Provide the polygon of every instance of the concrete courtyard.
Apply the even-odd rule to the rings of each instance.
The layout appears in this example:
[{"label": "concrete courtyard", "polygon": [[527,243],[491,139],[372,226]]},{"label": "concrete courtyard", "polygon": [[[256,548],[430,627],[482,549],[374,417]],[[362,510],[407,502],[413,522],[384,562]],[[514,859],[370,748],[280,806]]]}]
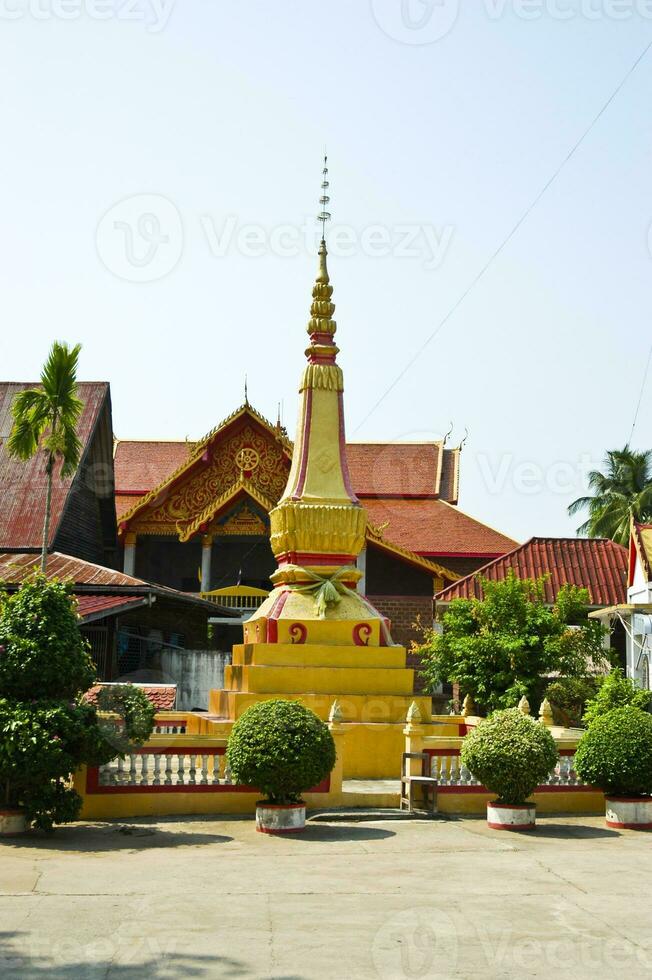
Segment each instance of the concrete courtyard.
[{"label": "concrete courtyard", "polygon": [[652,977],[652,933],[649,906],[652,837],[643,833],[607,831],[601,818],[541,818],[536,834],[514,835],[490,831],[480,819],[359,823],[315,823],[301,836],[283,840],[256,834],[251,819],[195,818],[74,825],[57,831],[54,837],[33,837],[0,844],[0,978],[67,978],[276,978],[286,980],[321,978],[542,977]]}]

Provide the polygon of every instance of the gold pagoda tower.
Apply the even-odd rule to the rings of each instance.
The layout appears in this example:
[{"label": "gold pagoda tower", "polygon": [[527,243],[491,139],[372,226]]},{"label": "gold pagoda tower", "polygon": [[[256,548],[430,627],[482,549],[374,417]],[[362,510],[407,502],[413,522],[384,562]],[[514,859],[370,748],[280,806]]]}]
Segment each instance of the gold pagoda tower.
[{"label": "gold pagoda tower", "polygon": [[[234,646],[232,666],[225,668],[225,690],[211,692],[209,710],[213,717],[233,721],[253,703],[276,696],[300,700],[323,719],[332,718],[346,725],[344,775],[351,778],[399,778],[405,718],[413,700],[414,671],[406,667],[406,650],[392,642],[389,623],[356,588],[362,576],[355,563],[365,544],[366,513],[353,492],[347,467],[343,398],[343,373],[336,360],[333,290],[328,273],[326,241],[322,235],[317,278],[313,290],[308,331],[307,363],[301,379],[297,432],[288,483],[278,506],[270,512],[271,545],[279,569],[272,575],[274,590],[244,626],[244,643]],[[422,719],[431,717],[430,697],[416,698]],[[321,203],[326,206],[327,168],[325,164]],[[320,217],[324,222],[329,216],[323,209]]]}]

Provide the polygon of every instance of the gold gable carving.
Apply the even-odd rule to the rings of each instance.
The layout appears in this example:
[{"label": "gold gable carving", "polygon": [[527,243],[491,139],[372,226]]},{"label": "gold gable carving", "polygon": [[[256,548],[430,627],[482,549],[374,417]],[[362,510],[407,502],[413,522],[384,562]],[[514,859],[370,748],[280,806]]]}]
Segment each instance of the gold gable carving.
[{"label": "gold gable carving", "polygon": [[250,424],[246,424],[239,431],[207,448],[206,453],[199,458],[180,483],[162,490],[158,498],[154,498],[148,507],[130,523],[130,530],[138,534],[182,535],[186,528],[242,478],[242,458],[257,463],[248,474],[248,484],[265,498],[275,503],[279,500],[287,482],[289,463],[281,445]]},{"label": "gold gable carving", "polygon": [[212,533],[216,535],[231,536],[239,535],[248,536],[264,536],[268,533],[264,521],[246,505],[236,513],[231,516],[222,524],[217,525],[212,528]]}]

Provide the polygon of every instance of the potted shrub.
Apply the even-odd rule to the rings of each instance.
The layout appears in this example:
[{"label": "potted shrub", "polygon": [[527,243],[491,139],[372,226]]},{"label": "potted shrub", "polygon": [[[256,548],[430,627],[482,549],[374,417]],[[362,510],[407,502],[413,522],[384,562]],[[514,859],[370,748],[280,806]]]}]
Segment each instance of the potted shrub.
[{"label": "potted shrub", "polygon": [[227,763],[233,780],[238,784],[254,786],[265,794],[265,800],[258,801],[256,808],[256,830],[266,833],[284,833],[300,831],[305,827],[305,805],[300,794],[317,785],[329,775],[335,763],[335,745],[327,725],[300,703],[283,699],[274,699],[262,702],[247,709],[234,725],[227,745]]},{"label": "potted shrub", "polygon": [[491,828],[508,830],[527,830],[535,828],[536,804],[526,802],[538,785],[545,781],[557,763],[558,755],[554,740],[547,728],[515,708],[495,712],[491,717],[480,722],[475,730],[464,738],[461,755],[462,762],[486,788],[497,795],[497,799],[487,804],[487,821]]},{"label": "potted shrub", "polygon": [[580,740],[576,753],[574,766],[577,773],[583,781],[602,790],[606,798],[606,824],[611,827],[635,829],[652,829],[652,732],[652,715],[632,705],[626,705],[595,718]]}]

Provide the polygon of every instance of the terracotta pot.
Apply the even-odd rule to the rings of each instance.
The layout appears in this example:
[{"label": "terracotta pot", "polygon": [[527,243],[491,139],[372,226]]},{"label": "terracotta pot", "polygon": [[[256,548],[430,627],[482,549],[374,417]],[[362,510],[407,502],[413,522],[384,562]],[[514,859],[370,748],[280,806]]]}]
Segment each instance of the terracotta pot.
[{"label": "terracotta pot", "polygon": [[282,805],[270,803],[266,801],[259,801],[256,806],[256,830],[261,833],[274,834],[283,834],[300,832],[304,830],[305,826],[306,808],[304,803]]},{"label": "terracotta pot", "polygon": [[9,836],[13,836],[25,833],[28,829],[24,813],[22,810],[14,808],[8,808],[4,809],[0,809],[0,837]]},{"label": "terracotta pot", "polygon": [[534,829],[536,825],[536,805],[528,803],[518,805],[489,802],[487,806],[487,823],[490,828],[500,830],[521,831]]},{"label": "terracotta pot", "polygon": [[623,829],[629,829],[648,830],[652,829],[652,797],[646,796],[638,797],[634,796],[628,797],[610,796],[605,798],[606,808],[606,823],[608,827]]}]

